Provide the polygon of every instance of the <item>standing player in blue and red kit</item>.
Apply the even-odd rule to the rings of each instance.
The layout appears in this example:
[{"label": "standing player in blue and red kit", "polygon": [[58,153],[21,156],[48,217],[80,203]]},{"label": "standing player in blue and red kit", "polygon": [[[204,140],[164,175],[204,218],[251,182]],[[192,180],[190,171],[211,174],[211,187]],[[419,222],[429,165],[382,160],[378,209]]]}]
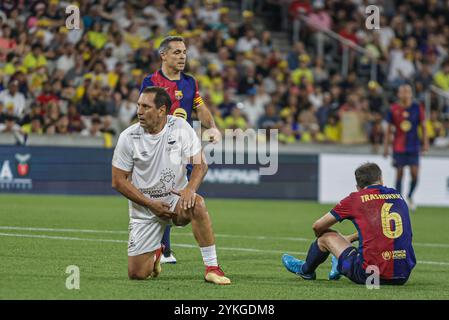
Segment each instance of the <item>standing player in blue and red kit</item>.
[{"label": "standing player in blue and red kit", "polygon": [[[216,127],[212,114],[205,105],[199,93],[197,81],[191,76],[183,72],[186,64],[187,51],[183,37],[177,36],[169,36],[162,41],[158,50],[162,62],[161,69],[145,77],[141,86],[140,93],[147,87],[155,86],[165,88],[171,98],[172,104],[169,114],[183,118],[192,126],[192,111],[196,111],[202,126],[207,129],[205,134],[209,136],[209,140],[214,143],[218,142],[221,137],[220,131]],[[165,247],[164,255],[161,260],[161,263],[176,263],[176,260],[171,251],[170,244],[170,225],[168,225],[163,236],[162,242]],[[188,176],[192,170],[188,168]]]},{"label": "standing player in blue and red kit", "polygon": [[[305,261],[299,260],[289,255],[284,255],[282,259],[284,266],[290,271],[307,280],[314,280],[316,276],[315,271],[319,265],[323,263],[331,253],[338,258],[337,271],[358,284],[365,284],[367,279],[371,275],[365,271],[370,266],[376,266],[379,271],[380,284],[388,284],[401,285],[406,283],[412,270],[416,264],[415,254],[412,246],[412,232],[408,207],[401,195],[394,189],[383,186],[382,173],[380,168],[374,163],[367,163],[356,169],[355,176],[358,191],[352,193],[341,201],[328,213],[314,223],[312,227],[317,238],[312,244],[309,250]],[[344,236],[329,228],[345,219],[351,220],[359,233],[348,236]],[[359,248],[352,247],[351,242],[359,240]]]},{"label": "standing player in blue and red kit", "polygon": [[393,165],[396,169],[396,189],[400,194],[402,191],[402,179],[405,166],[410,166],[411,180],[410,187],[407,198],[408,205],[412,211],[416,209],[412,197],[418,181],[420,147],[421,143],[418,133],[418,127],[421,126],[423,142],[423,152],[428,152],[428,141],[425,124],[425,116],[423,108],[418,103],[413,101],[413,93],[410,85],[404,84],[399,87],[398,92],[399,102],[392,104],[391,108],[387,115],[388,126],[386,131],[384,143],[384,156],[387,157],[389,153],[389,147],[391,143],[391,135],[394,131],[393,148]]}]

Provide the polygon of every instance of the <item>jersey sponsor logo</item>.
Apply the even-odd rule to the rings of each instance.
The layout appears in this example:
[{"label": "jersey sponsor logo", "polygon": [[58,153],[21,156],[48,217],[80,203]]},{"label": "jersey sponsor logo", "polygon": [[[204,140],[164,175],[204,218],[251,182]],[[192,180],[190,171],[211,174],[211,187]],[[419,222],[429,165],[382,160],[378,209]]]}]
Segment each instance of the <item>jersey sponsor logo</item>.
[{"label": "jersey sponsor logo", "polygon": [[175,90],[174,95],[175,93],[175,97],[177,100],[181,100],[183,97],[183,92],[180,90]]},{"label": "jersey sponsor logo", "polygon": [[388,261],[391,260],[395,260],[406,259],[406,250],[396,250],[392,251],[386,251],[382,252],[382,256],[384,260]]},{"label": "jersey sponsor logo", "polygon": [[139,139],[141,138],[141,134],[139,133],[130,133],[132,139]]},{"label": "jersey sponsor logo", "polygon": [[167,168],[162,171],[160,177],[159,182],[156,186],[149,188],[140,188],[139,190],[144,194],[148,195],[152,198],[161,198],[169,196],[174,188],[175,184],[175,174],[171,169]]}]

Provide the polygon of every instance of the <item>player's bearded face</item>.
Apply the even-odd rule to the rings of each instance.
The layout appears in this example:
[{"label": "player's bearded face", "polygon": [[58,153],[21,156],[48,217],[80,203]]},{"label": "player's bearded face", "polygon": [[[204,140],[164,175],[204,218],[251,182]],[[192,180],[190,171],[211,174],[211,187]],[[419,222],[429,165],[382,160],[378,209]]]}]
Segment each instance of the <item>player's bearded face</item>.
[{"label": "player's bearded face", "polygon": [[174,41],[169,44],[169,49],[163,54],[162,58],[164,63],[170,68],[177,71],[183,71],[185,67],[186,61],[186,57],[187,52],[186,47],[184,43],[179,41]]},{"label": "player's bearded face", "polygon": [[150,133],[154,133],[161,129],[163,124],[165,123],[166,118],[165,107],[157,108],[154,100],[155,94],[151,93],[146,94],[141,94],[138,101],[137,106],[137,115],[141,126]]}]

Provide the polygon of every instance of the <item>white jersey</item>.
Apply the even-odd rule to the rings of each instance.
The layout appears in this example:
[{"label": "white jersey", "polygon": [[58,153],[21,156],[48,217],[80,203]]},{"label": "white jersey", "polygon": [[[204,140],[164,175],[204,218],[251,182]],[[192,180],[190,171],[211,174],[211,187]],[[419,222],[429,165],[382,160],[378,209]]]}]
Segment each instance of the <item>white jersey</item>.
[{"label": "white jersey", "polygon": [[[157,134],[149,134],[137,123],[129,127],[120,134],[114,153],[112,165],[117,168],[131,173],[131,183],[147,197],[152,199],[164,201],[172,205],[178,197],[169,191],[184,189],[188,183],[186,175],[186,160],[201,151],[201,143],[192,127],[183,119],[172,116],[167,116],[167,122],[162,131]],[[148,209],[129,200],[129,213],[131,219],[147,220],[152,221],[158,218]]]}]

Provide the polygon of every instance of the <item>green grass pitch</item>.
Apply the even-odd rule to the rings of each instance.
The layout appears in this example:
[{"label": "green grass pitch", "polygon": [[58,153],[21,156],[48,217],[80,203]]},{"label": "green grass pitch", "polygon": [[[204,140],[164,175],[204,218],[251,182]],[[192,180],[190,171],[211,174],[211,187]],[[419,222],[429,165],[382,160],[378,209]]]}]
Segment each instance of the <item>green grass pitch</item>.
[{"label": "green grass pitch", "polygon": [[[199,249],[195,245],[190,227],[172,230],[173,248],[179,261],[177,265],[163,265],[162,275],[155,280],[131,281],[127,279],[127,234],[128,220],[127,201],[121,197],[0,195],[0,299],[225,299],[449,299],[449,210],[445,208],[420,208],[412,216],[415,249],[418,262],[408,283],[401,287],[382,286],[377,290],[369,290],[364,286],[354,285],[346,277],[336,282],[327,281],[327,276],[330,266],[330,259],[317,270],[317,281],[305,281],[286,271],[281,262],[282,252],[291,253],[303,258],[312,238],[311,223],[332,207],[313,202],[245,200],[228,200],[206,199],[216,232],[219,262],[233,282],[231,286],[216,286],[204,282],[203,277],[204,270]],[[80,290],[68,290],[65,285],[68,276],[65,272],[68,265],[77,265],[80,269]],[[338,225],[337,229],[345,233],[354,232],[354,228],[349,221]]]}]

